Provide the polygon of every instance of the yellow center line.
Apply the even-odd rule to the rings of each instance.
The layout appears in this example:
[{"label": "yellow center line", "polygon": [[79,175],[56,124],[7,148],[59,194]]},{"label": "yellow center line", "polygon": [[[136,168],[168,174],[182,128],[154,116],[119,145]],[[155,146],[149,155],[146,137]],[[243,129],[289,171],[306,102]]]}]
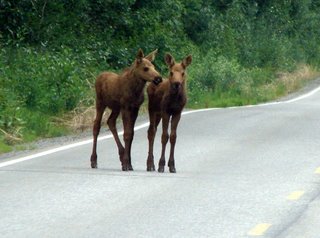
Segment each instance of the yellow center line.
[{"label": "yellow center line", "polygon": [[287,200],[297,200],[306,192],[302,191],[295,191],[293,192],[289,195],[287,196]]},{"label": "yellow center line", "polygon": [[249,237],[250,236],[260,236],[264,235],[264,234],[271,226],[271,224],[267,223],[262,223],[257,225],[252,229],[248,232]]},{"label": "yellow center line", "polygon": [[318,167],[315,171],[314,173],[316,174],[320,174],[320,167]]}]

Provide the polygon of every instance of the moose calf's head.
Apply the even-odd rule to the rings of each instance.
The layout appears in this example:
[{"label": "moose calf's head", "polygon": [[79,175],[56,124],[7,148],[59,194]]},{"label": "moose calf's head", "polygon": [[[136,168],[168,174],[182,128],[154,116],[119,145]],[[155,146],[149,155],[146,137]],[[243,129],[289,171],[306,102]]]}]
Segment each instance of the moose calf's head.
[{"label": "moose calf's head", "polygon": [[152,51],[149,55],[145,56],[143,52],[140,48],[139,50],[136,57],[135,63],[135,67],[134,72],[136,76],[147,82],[152,82],[157,85],[158,84],[162,82],[162,78],[158,72],[156,71],[154,65],[150,62],[154,62],[155,56],[158,50]]},{"label": "moose calf's head", "polygon": [[165,56],[165,61],[170,70],[169,77],[170,86],[170,90],[174,92],[179,92],[182,87],[185,83],[186,77],[186,68],[191,64],[192,60],[192,56],[190,55],[183,59],[181,63],[176,63],[174,57],[168,53]]}]

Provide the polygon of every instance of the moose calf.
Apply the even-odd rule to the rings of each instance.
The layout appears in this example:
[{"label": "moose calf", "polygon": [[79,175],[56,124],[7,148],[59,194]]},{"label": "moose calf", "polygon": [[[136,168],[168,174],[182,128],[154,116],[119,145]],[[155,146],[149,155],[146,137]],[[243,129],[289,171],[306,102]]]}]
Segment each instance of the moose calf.
[{"label": "moose calf", "polygon": [[192,63],[192,56],[190,55],[183,59],[181,63],[176,63],[174,58],[169,54],[165,54],[165,61],[170,70],[169,77],[158,86],[151,84],[147,87],[147,91],[149,100],[148,110],[150,123],[148,131],[149,149],[147,163],[147,171],[155,171],[153,150],[155,134],[156,134],[157,126],[162,118],[162,128],[163,130],[161,139],[162,147],[161,157],[159,161],[159,165],[158,172],[164,172],[165,160],[165,153],[166,145],[169,139],[168,129],[170,120],[171,118],[171,124],[170,145],[171,143],[169,162],[168,160],[169,171],[172,173],[176,173],[174,157],[174,152],[177,134],[176,133],[178,124],[181,117],[181,113],[187,101],[186,88],[186,68]]}]

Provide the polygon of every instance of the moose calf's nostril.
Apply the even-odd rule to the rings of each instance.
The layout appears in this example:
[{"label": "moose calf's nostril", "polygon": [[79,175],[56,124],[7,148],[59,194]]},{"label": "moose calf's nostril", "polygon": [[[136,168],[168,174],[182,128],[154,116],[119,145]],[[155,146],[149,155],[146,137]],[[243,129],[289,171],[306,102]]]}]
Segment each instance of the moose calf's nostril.
[{"label": "moose calf's nostril", "polygon": [[154,84],[157,85],[161,83],[162,81],[162,77],[155,77],[155,79],[153,81]]},{"label": "moose calf's nostril", "polygon": [[174,82],[174,87],[175,89],[179,89],[180,85],[179,81],[178,83],[177,81],[175,84]]}]

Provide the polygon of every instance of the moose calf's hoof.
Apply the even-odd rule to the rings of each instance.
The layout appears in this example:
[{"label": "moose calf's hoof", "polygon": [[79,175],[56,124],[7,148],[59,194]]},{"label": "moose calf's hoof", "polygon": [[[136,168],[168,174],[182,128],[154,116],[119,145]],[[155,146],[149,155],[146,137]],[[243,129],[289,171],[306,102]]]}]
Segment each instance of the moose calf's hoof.
[{"label": "moose calf's hoof", "polygon": [[159,166],[158,171],[159,173],[163,173],[164,171],[164,166]]},{"label": "moose calf's hoof", "polygon": [[122,165],[122,171],[133,171],[133,169],[132,165]]},{"label": "moose calf's hoof", "polygon": [[170,174],[171,173],[176,173],[176,171],[175,167],[169,167]]},{"label": "moose calf's hoof", "polygon": [[97,167],[97,155],[96,154],[92,154],[90,158],[91,164],[91,168],[96,169]]},{"label": "moose calf's hoof", "polygon": [[97,162],[95,161],[91,161],[91,168],[96,169],[97,169]]},{"label": "moose calf's hoof", "polygon": [[151,166],[147,166],[147,171],[150,172],[155,171],[155,166],[153,165],[149,165]]}]

